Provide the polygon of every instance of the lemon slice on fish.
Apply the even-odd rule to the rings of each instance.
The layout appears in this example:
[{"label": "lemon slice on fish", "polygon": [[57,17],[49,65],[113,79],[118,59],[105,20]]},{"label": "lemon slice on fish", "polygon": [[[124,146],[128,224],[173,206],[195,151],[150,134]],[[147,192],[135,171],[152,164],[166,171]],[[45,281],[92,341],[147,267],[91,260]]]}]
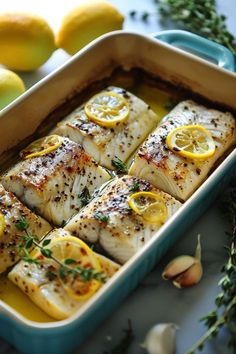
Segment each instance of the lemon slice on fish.
[{"label": "lemon slice on fish", "polygon": [[0,213],[0,238],[2,236],[6,226],[5,219],[2,213]]},{"label": "lemon slice on fish", "polygon": [[211,157],[215,152],[215,144],[213,139],[210,133],[207,129],[200,125],[191,125],[187,126],[184,126],[173,129],[167,136],[167,144],[170,150],[182,156],[192,159],[205,159]]},{"label": "lemon slice on fish", "polygon": [[167,207],[166,207],[164,199],[158,194],[151,192],[138,192],[131,195],[128,200],[128,203],[132,210],[134,210],[137,214],[142,216],[145,220],[151,223],[158,224],[162,224],[166,221],[167,215]]},{"label": "lemon slice on fish", "polygon": [[102,92],[92,97],[86,104],[85,107],[85,112],[88,117],[93,121],[98,124],[107,127],[111,127],[125,120],[129,113],[129,105],[126,99],[122,96],[116,93],[112,92]]},{"label": "lemon slice on fish", "polygon": [[[47,248],[51,250],[53,256],[67,267],[66,270],[70,269],[73,271],[71,272],[65,271],[59,272],[59,278],[63,287],[70,297],[76,300],[82,301],[87,299],[95,293],[101,285],[101,281],[95,279],[91,276],[102,271],[101,265],[97,257],[89,247],[84,242],[77,238],[72,236],[66,236],[64,237],[55,237],[49,244]],[[77,269],[79,272],[72,272]]]},{"label": "lemon slice on fish", "polygon": [[51,136],[44,137],[37,140],[33,142],[23,150],[20,152],[20,156],[25,159],[46,155],[46,154],[50,153],[58,148],[63,142],[64,138],[57,135],[49,135]]}]

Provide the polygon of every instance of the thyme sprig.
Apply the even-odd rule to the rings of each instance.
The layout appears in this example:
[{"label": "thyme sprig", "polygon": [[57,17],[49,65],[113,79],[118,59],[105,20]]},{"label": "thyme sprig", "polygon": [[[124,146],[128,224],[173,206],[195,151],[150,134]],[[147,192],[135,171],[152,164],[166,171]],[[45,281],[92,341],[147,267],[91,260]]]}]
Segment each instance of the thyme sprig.
[{"label": "thyme sprig", "polygon": [[105,215],[103,212],[99,211],[97,211],[94,215],[95,219],[99,220],[103,222],[107,222],[106,223],[108,222],[110,218],[109,219],[109,215]]},{"label": "thyme sprig", "polygon": [[95,272],[93,268],[84,268],[80,266],[71,266],[76,264],[76,260],[71,258],[65,259],[64,261],[60,261],[59,259],[54,256],[52,250],[46,247],[51,243],[51,239],[46,239],[40,244],[37,237],[29,233],[28,230],[29,225],[25,218],[21,217],[16,223],[16,227],[21,231],[25,231],[25,235],[22,238],[22,242],[19,246],[19,253],[21,257],[25,262],[37,264],[41,264],[43,262],[39,259],[31,258],[29,251],[34,246],[39,249],[42,255],[46,258],[53,260],[59,267],[55,270],[48,269],[47,276],[51,279],[58,277],[63,281],[68,275],[73,276],[73,278],[79,277],[82,281],[90,281],[93,279],[97,280],[103,283],[107,282],[107,276],[102,272]]},{"label": "thyme sprig", "polygon": [[86,206],[89,202],[91,198],[90,192],[89,191],[87,187],[84,187],[82,191],[81,190],[81,194],[80,192],[78,196],[79,197],[81,202],[81,206]]},{"label": "thyme sprig", "polygon": [[126,165],[120,158],[116,157],[113,157],[115,158],[111,160],[112,166],[117,170],[115,171],[119,174],[126,174],[128,171],[128,169]]},{"label": "thyme sprig", "polygon": [[133,183],[134,184],[130,186],[129,191],[133,192],[137,192],[140,188],[141,183],[138,181],[137,181]]},{"label": "thyme sprig", "polygon": [[217,336],[221,328],[227,328],[230,333],[230,337],[228,345],[232,348],[234,353],[236,352],[236,188],[230,190],[229,194],[223,204],[224,211],[227,211],[227,215],[232,225],[232,229],[230,233],[228,233],[231,239],[231,246],[226,248],[228,253],[228,260],[221,270],[224,274],[219,283],[221,290],[215,300],[215,309],[201,319],[208,329],[204,335],[195,343],[191,349],[186,352],[186,354],[192,354],[201,350],[207,341]]},{"label": "thyme sprig", "polygon": [[172,21],[179,28],[185,29],[205,37],[227,47],[236,55],[236,41],[234,36],[228,31],[225,16],[217,13],[216,0],[197,0],[199,1],[191,0],[154,0],[155,4],[157,5],[156,12],[152,14],[146,11],[139,13],[135,11],[130,12],[130,17],[140,17],[142,21],[147,21],[150,16],[160,14],[162,24],[168,26],[170,21]]}]

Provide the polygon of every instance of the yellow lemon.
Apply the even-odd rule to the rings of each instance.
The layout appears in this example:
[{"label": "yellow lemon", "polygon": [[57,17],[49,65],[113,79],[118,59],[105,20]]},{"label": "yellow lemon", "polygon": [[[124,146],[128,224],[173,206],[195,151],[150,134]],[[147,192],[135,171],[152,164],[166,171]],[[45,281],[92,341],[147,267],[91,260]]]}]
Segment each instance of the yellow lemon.
[{"label": "yellow lemon", "polygon": [[37,140],[33,142],[23,150],[20,152],[20,156],[25,159],[41,156],[48,154],[60,147],[64,140],[63,138],[57,135],[49,135],[51,136],[44,137]]},{"label": "yellow lemon", "polygon": [[65,16],[62,23],[56,38],[56,42],[57,46],[63,49],[68,53],[72,55],[74,54],[91,41],[96,38],[105,33],[121,29],[124,19],[123,15],[113,6],[105,0],[91,0],[86,2],[85,2]]},{"label": "yellow lemon", "polygon": [[0,237],[3,235],[6,225],[4,216],[0,211]]},{"label": "yellow lemon", "polygon": [[215,144],[213,139],[210,133],[207,129],[200,125],[191,125],[187,126],[182,126],[171,130],[167,137],[167,144],[170,150],[182,156],[192,159],[206,159],[212,156],[215,152]]},{"label": "yellow lemon", "polygon": [[164,200],[161,195],[151,192],[147,192],[141,191],[143,192],[138,192],[131,195],[128,200],[128,203],[131,209],[144,218],[148,222],[161,225],[164,224],[167,218],[167,213],[168,213],[166,205]]},{"label": "yellow lemon", "polygon": [[35,70],[47,61],[55,49],[54,35],[52,30],[44,19],[33,14],[19,13],[6,13],[0,15],[0,63],[14,70],[27,71]]},{"label": "yellow lemon", "polygon": [[13,72],[5,69],[0,69],[0,110],[3,108],[20,95],[25,91],[25,87],[23,82],[19,76]]},{"label": "yellow lemon", "polygon": [[[58,265],[49,258],[45,258],[43,262],[49,263],[53,262],[53,266],[58,268],[59,274],[58,272],[59,278],[63,287],[70,297],[80,301],[86,300],[90,297],[100,288],[102,284],[100,280],[97,280],[95,274],[101,274],[102,268],[99,259],[91,249],[81,240],[73,236],[67,236],[63,237],[55,237],[46,248],[52,251],[52,256],[64,266],[64,271],[62,275],[59,270]],[[41,251],[37,249],[32,252],[31,255],[35,259],[42,257]]]},{"label": "yellow lemon", "polygon": [[129,106],[127,101],[122,96],[117,94],[113,92],[103,92],[94,96],[86,103],[85,108],[85,112],[90,119],[99,125],[107,127],[111,127],[125,120],[129,113]]}]

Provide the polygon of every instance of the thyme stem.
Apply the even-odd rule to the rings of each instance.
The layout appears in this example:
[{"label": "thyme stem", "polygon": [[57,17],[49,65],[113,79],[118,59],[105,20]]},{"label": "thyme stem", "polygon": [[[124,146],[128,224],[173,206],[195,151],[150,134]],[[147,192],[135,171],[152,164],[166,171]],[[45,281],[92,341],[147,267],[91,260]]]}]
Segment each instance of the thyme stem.
[{"label": "thyme stem", "polygon": [[[59,267],[56,274],[50,271],[50,275],[58,276],[62,279],[64,279],[66,275],[71,274],[75,277],[78,276],[84,281],[89,281],[95,279],[103,283],[107,282],[107,277],[103,271],[99,272],[95,272],[93,268],[85,268],[76,265],[76,260],[72,259],[65,259],[64,261],[60,261],[57,257],[54,256],[50,248],[43,247],[47,245],[51,242],[51,239],[46,239],[42,242],[42,246],[38,241],[38,238],[32,235],[28,231],[29,226],[25,218],[21,217],[16,224],[16,227],[20,230],[25,232],[25,236],[23,238],[23,242],[19,246],[19,253],[22,254],[21,258],[28,263],[33,263],[38,264],[41,262],[37,259],[31,258],[29,252],[33,245],[39,249],[42,255],[47,258],[53,260]],[[76,267],[70,267],[73,263]]]},{"label": "thyme stem", "polygon": [[222,327],[228,328],[230,332],[230,337],[228,345],[233,348],[235,353],[236,347],[236,342],[235,338],[236,334],[236,188],[232,188],[229,193],[223,204],[224,212],[227,211],[227,215],[232,225],[232,230],[230,234],[231,240],[231,245],[228,249],[229,257],[227,262],[223,267],[222,271],[224,274],[219,283],[221,291],[216,298],[215,301],[216,308],[202,319],[208,328],[207,332],[184,354],[191,354],[201,350],[206,342],[216,336]]},{"label": "thyme stem", "polygon": [[217,334],[219,329],[225,324],[225,322],[227,319],[228,314],[232,308],[236,305],[236,294],[235,296],[231,301],[226,310],[225,310],[223,315],[215,322],[214,326],[210,327],[204,334],[201,338],[197,339],[199,340],[184,354],[192,354],[196,352],[198,350],[202,350],[203,346],[207,340],[211,339],[213,336]]}]

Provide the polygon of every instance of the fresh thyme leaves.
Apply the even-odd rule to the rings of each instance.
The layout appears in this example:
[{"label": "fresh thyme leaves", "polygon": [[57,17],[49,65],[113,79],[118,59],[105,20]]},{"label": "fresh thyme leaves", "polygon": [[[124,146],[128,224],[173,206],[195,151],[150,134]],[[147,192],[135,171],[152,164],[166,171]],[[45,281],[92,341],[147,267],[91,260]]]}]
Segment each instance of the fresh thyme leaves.
[{"label": "fresh thyme leaves", "polygon": [[24,217],[20,217],[20,219],[15,223],[17,224],[15,224],[18,230],[22,231],[26,230],[29,226],[28,222],[27,221]]},{"label": "fresh thyme leaves", "polygon": [[223,209],[227,211],[227,215],[232,225],[232,229],[229,235],[231,239],[231,245],[227,248],[228,256],[228,262],[223,266],[222,271],[224,275],[219,283],[221,290],[215,300],[215,309],[201,319],[207,328],[206,332],[186,354],[192,354],[202,349],[206,341],[216,336],[219,332],[221,328],[226,328],[230,334],[229,345],[233,350],[234,354],[236,351],[236,188],[232,188],[223,203]]},{"label": "fresh thyme leaves", "polygon": [[124,334],[124,335],[120,342],[112,349],[108,352],[106,351],[102,354],[127,354],[129,349],[135,338],[131,320],[128,320],[128,328],[123,330]]},{"label": "fresh thyme leaves", "polygon": [[[170,21],[174,22],[179,28],[185,29],[210,39],[227,47],[236,55],[236,41],[233,35],[228,31],[226,23],[226,17],[217,13],[216,2],[215,0],[201,0],[197,1],[193,0],[153,0],[157,6],[155,15],[159,13],[163,25],[169,25]],[[139,17],[145,22],[152,14],[146,12],[146,11],[140,14],[135,11],[130,11],[130,17]]]},{"label": "fresh thyme leaves", "polygon": [[116,157],[115,158],[111,160],[112,166],[115,167],[116,171],[118,174],[122,173],[126,174],[128,171],[126,164],[125,164],[120,158]]},{"label": "fresh thyme leaves", "polygon": [[109,216],[102,213],[102,212],[99,211],[95,213],[94,217],[97,219],[102,221],[103,222],[108,222],[109,220]]},{"label": "fresh thyme leaves", "polygon": [[139,190],[140,186],[140,182],[138,181],[134,182],[134,184],[128,189],[132,192],[135,192]]},{"label": "fresh thyme leaves", "polygon": [[48,244],[52,241],[50,239],[46,239],[42,242],[42,246],[44,246],[44,247],[48,245],[50,245]]},{"label": "fresh thyme leaves", "polygon": [[77,196],[80,198],[81,202],[81,206],[86,206],[89,202],[91,198],[91,196],[87,187],[84,187],[84,188],[80,194]]},{"label": "fresh thyme leaves", "polygon": [[50,280],[54,279],[58,277],[63,281],[67,276],[71,276],[74,278],[79,277],[83,281],[90,281],[93,279],[97,280],[103,283],[107,282],[107,276],[102,272],[97,272],[92,268],[85,268],[76,265],[77,261],[75,259],[69,258],[62,261],[54,257],[53,253],[51,249],[46,247],[51,243],[51,239],[44,239],[40,245],[36,237],[28,232],[29,224],[23,216],[16,222],[16,226],[20,231],[25,231],[25,235],[22,236],[22,241],[19,247],[19,255],[25,262],[37,264],[43,264],[42,260],[33,258],[30,255],[29,250],[34,246],[38,249],[44,257],[50,259],[56,263],[57,267],[49,267],[46,272],[46,274]]}]

